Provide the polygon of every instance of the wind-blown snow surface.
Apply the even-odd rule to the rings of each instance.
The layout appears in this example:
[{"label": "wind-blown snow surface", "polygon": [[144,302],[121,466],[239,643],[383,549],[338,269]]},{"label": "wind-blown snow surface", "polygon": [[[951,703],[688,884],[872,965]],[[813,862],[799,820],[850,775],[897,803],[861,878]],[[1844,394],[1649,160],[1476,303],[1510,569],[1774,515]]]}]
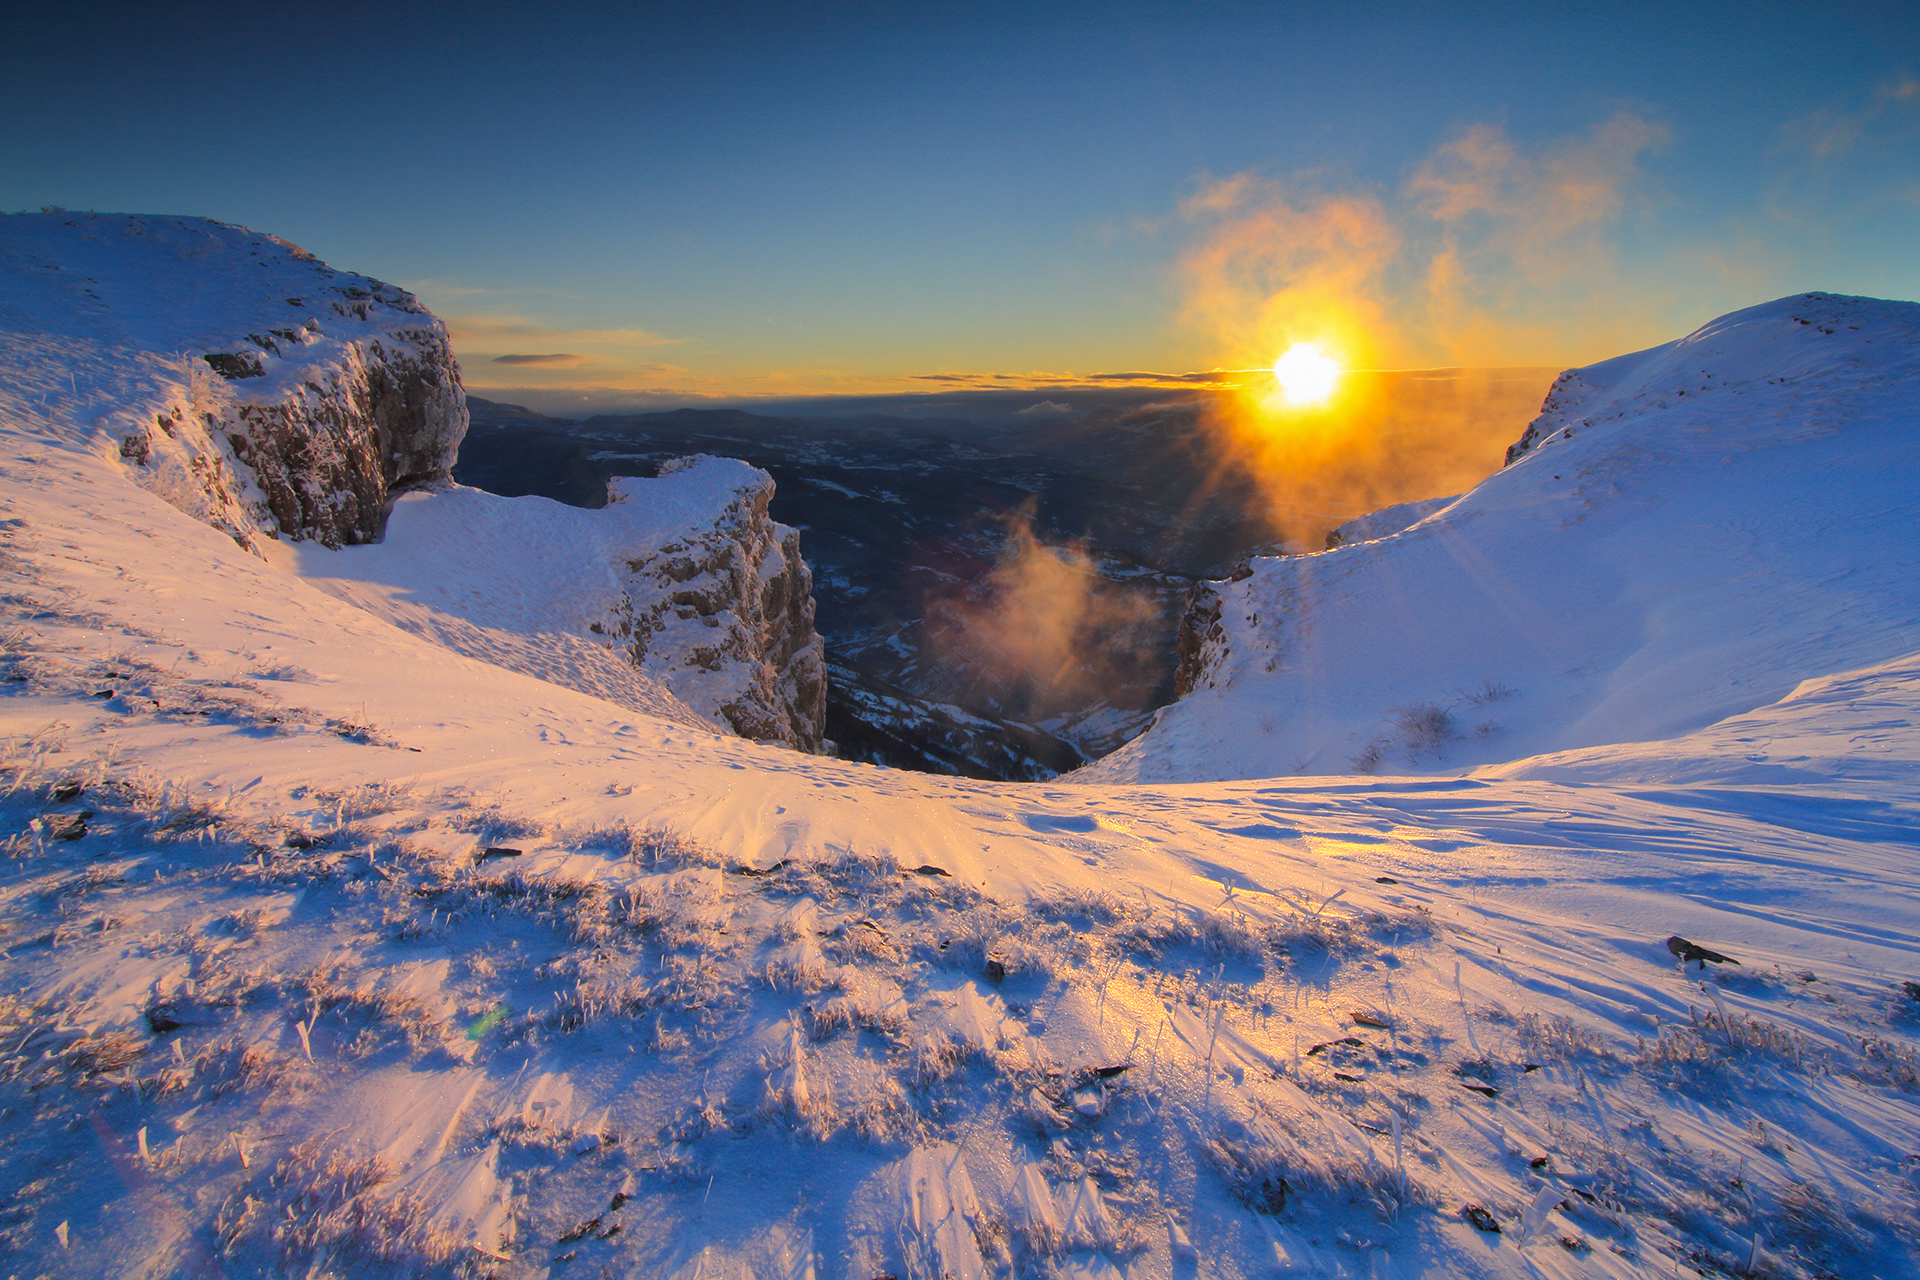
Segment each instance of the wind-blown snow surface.
[{"label": "wind-blown snow surface", "polygon": [[[0,1266],[23,1275],[495,1273],[504,1276],[1590,1276],[1916,1274],[1917,1004],[1900,984],[1919,978],[1917,665],[1898,657],[1800,685],[1666,744],[1564,751],[1470,778],[1279,779],[1183,785],[999,785],[883,771],[728,738],[459,652],[253,555],[131,484],[103,441],[63,431],[69,407],[52,393],[0,409],[5,601],[0,889]],[[1893,534],[1847,548],[1861,582],[1883,581]],[[1669,505],[1715,504],[1717,476],[1674,474]],[[1742,962],[1681,968],[1664,940],[1676,933]],[[1792,511],[1804,477],[1782,476],[1774,503]]]},{"label": "wind-blown snow surface", "polygon": [[1254,561],[1253,577],[1227,588],[1220,622],[1226,636],[1206,681],[1140,738],[1076,776],[1089,781],[1152,781],[1359,772],[1460,772],[1481,764],[1603,744],[1664,740],[1776,701],[1804,680],[1885,661],[1920,648],[1920,563],[1913,530],[1920,515],[1920,305],[1808,294],[1733,313],[1676,342],[1563,374],[1515,461],[1456,501],[1398,533],[1309,556]]}]

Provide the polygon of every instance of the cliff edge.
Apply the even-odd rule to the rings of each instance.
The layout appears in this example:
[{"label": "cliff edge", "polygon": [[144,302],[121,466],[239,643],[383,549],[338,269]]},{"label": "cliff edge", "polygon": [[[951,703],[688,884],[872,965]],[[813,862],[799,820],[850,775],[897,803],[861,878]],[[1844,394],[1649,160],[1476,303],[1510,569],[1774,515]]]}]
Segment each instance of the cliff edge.
[{"label": "cliff edge", "polygon": [[262,538],[350,545],[375,541],[394,493],[446,484],[468,419],[460,377],[444,325],[405,290],[330,266],[278,237],[207,219],[51,211],[0,216],[0,349],[25,406],[60,389],[63,413],[46,425],[70,443],[112,451],[136,483],[257,552]]},{"label": "cliff edge", "polygon": [[0,425],[40,467],[66,456],[97,483],[116,474],[264,559],[454,651],[669,719],[817,752],[824,746],[825,663],[798,534],[768,517],[774,483],[766,473],[730,459],[681,459],[656,480],[621,481],[607,510],[582,511],[539,499],[508,499],[453,485],[450,473],[469,418],[446,327],[405,290],[334,268],[275,236],[205,219],[48,211],[0,217]]},{"label": "cliff edge", "polygon": [[825,712],[824,643],[815,631],[810,572],[799,552],[798,533],[768,517],[774,482],[766,473],[736,460],[701,456],[671,462],[657,478],[617,478],[605,508],[582,509],[534,496],[506,498],[463,486],[399,496],[380,544],[332,549],[308,543],[298,551],[298,571],[311,583],[360,608],[461,653],[659,715],[662,693],[708,727],[809,752],[822,750]]}]

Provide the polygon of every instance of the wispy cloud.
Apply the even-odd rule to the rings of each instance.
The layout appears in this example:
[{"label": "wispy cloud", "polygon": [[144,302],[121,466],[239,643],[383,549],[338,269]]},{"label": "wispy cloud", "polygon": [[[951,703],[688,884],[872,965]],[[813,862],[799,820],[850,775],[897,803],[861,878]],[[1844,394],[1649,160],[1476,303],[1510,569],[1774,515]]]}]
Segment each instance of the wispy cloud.
[{"label": "wispy cloud", "polygon": [[518,345],[521,339],[540,339],[542,345],[562,345],[578,347],[603,347],[617,349],[671,345],[685,340],[636,327],[558,329],[522,317],[455,313],[444,317],[456,343],[481,348],[491,345]]},{"label": "wispy cloud", "polygon": [[1471,127],[1431,153],[1399,190],[1389,193],[1328,190],[1310,178],[1287,180],[1245,173],[1205,184],[1180,207],[1191,238],[1175,272],[1183,320],[1211,340],[1225,361],[1261,364],[1299,340],[1327,344],[1350,365],[1532,363],[1568,359],[1621,341],[1618,332],[1598,332],[1595,315],[1607,315],[1613,330],[1647,323],[1655,310],[1646,280],[1624,281],[1614,237],[1647,182],[1641,161],[1666,143],[1668,131],[1656,122],[1623,112],[1584,135],[1528,150],[1494,126]]},{"label": "wispy cloud", "polygon": [[1204,387],[1237,386],[1249,375],[1268,376],[1271,370],[1254,371],[1216,370],[1203,372],[1169,373],[1146,371],[1107,372],[1083,374],[1069,372],[995,373],[944,373],[903,375],[904,383],[931,382],[957,388],[1009,390],[1040,390],[1058,388],[1109,386],[1171,386]]},{"label": "wispy cloud", "polygon": [[1911,125],[1920,106],[1920,80],[1909,73],[1876,87],[1864,103],[1849,106],[1829,105],[1786,123],[1781,130],[1782,148],[1819,165],[1839,160],[1858,150],[1863,142],[1888,125]]},{"label": "wispy cloud", "polygon": [[1908,74],[1879,85],[1862,99],[1829,104],[1782,125],[1772,160],[1776,170],[1767,213],[1799,233],[1831,241],[1862,220],[1920,204],[1920,86],[1920,79]]},{"label": "wispy cloud", "polygon": [[683,340],[638,327],[559,328],[520,316],[454,314],[445,317],[468,384],[481,393],[501,389],[509,378],[517,386],[543,386],[557,390],[576,386],[617,389],[632,392],[670,387],[692,391],[700,381],[684,365],[659,361],[660,348],[675,346]]},{"label": "wispy cloud", "polygon": [[438,305],[441,301],[482,297],[504,298],[521,297],[549,297],[577,300],[580,294],[546,287],[527,286],[493,287],[476,287],[434,279],[419,279],[400,283],[404,288],[429,301],[429,305]]}]

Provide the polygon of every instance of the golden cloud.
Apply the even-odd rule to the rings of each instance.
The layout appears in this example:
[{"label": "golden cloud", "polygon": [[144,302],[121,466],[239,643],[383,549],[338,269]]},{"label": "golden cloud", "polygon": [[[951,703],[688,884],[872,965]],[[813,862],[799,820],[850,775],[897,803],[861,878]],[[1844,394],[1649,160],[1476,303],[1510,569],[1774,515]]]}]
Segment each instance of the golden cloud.
[{"label": "golden cloud", "polygon": [[626,348],[671,345],[684,340],[633,327],[590,329],[556,329],[525,318],[507,316],[449,315],[444,317],[455,343],[480,347],[492,345],[522,345],[520,339],[538,339],[541,345],[588,347]]},{"label": "golden cloud", "polygon": [[[1179,213],[1194,237],[1175,268],[1182,319],[1235,365],[1265,365],[1295,342],[1315,342],[1336,353],[1348,367],[1544,363],[1614,349],[1620,330],[1654,324],[1660,290],[1645,280],[1626,283],[1612,238],[1641,183],[1640,160],[1667,141],[1662,125],[1622,113],[1587,134],[1529,152],[1493,126],[1474,127],[1434,151],[1393,195],[1323,191],[1309,181],[1285,181],[1244,174],[1209,183],[1183,203]],[[1606,332],[1597,332],[1596,314],[1612,318]]]}]

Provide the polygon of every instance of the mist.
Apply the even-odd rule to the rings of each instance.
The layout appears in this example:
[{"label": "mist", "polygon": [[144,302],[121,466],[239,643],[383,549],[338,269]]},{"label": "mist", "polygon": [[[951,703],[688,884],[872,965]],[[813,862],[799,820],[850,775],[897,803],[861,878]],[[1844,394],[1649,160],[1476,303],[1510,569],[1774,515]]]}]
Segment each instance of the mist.
[{"label": "mist", "polygon": [[1149,591],[1108,581],[1087,549],[1074,541],[1048,543],[1036,533],[1030,506],[1005,516],[1006,535],[998,559],[984,578],[925,602],[924,628],[928,643],[940,660],[967,669],[1007,714],[1035,721],[1105,703],[1131,709],[1142,706],[1162,679],[1163,611]]}]

